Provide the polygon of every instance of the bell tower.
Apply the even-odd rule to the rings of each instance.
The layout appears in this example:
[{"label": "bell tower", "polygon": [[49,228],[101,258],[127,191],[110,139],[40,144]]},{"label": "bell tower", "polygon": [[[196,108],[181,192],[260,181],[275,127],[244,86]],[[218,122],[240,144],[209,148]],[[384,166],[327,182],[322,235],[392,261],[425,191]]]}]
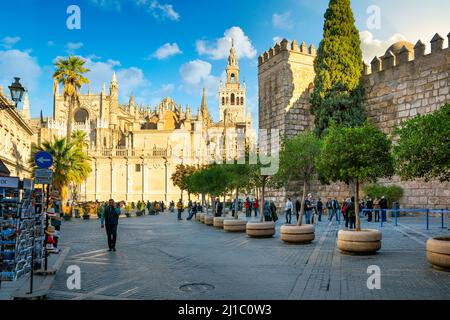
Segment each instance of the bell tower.
[{"label": "bell tower", "polygon": [[[230,54],[228,58],[228,64],[226,68],[227,79],[225,84],[221,83],[219,95],[220,111],[220,120],[229,124],[245,123],[246,119],[246,93],[245,82],[242,86],[239,80],[240,71],[236,51],[234,45],[234,40],[232,39]],[[227,119],[224,119],[226,115]]]}]

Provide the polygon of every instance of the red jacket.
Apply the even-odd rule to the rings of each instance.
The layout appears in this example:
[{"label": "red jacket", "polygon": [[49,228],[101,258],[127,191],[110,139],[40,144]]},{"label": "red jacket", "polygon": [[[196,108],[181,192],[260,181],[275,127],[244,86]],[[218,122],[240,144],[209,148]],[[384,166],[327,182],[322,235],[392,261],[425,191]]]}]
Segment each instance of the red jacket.
[{"label": "red jacket", "polygon": [[257,199],[256,199],[254,203],[254,208],[257,209],[259,208],[259,203]]}]

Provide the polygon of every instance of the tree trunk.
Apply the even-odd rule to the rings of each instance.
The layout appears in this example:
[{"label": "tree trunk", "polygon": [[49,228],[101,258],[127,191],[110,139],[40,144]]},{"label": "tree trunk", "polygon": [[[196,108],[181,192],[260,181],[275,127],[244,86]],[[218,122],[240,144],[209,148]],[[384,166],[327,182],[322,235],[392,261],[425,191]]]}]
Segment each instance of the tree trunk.
[{"label": "tree trunk", "polygon": [[223,217],[225,213],[226,197],[226,193],[224,190],[223,197],[223,206],[222,211],[222,215]]},{"label": "tree trunk", "polygon": [[206,207],[205,206],[205,193],[202,193],[202,208]]},{"label": "tree trunk", "polygon": [[303,189],[302,199],[300,212],[299,214],[299,218],[297,224],[297,226],[302,226],[302,220],[305,209],[305,205],[306,191],[307,182],[308,181],[304,180]]},{"label": "tree trunk", "polygon": [[75,98],[73,97],[71,97],[69,103],[67,124],[67,128],[66,139],[67,143],[70,143],[72,131],[72,125],[73,113],[73,109],[75,102]]},{"label": "tree trunk", "polygon": [[359,182],[360,181],[356,180],[355,191],[355,205],[356,223],[356,231],[361,231],[360,211],[359,206]]},{"label": "tree trunk", "polygon": [[212,195],[212,202],[211,200],[212,206],[212,212],[213,216],[215,216],[216,210],[216,203],[215,205],[216,199],[214,192]]},{"label": "tree trunk", "polygon": [[260,222],[262,223],[264,222],[264,218],[265,200],[265,188],[267,176],[263,176],[262,179],[262,186],[261,199],[262,209],[263,207],[262,212],[260,209]]}]

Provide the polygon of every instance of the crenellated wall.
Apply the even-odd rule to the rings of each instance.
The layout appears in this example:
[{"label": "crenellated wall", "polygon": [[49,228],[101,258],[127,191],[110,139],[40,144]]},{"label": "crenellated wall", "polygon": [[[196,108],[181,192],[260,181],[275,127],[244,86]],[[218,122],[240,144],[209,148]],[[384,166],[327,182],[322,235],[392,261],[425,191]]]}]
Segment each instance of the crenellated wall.
[{"label": "crenellated wall", "polygon": [[[444,39],[437,33],[431,40],[431,52],[425,55],[426,47],[420,40],[415,45],[405,42],[400,42],[390,47],[384,56],[374,58],[370,65],[364,67],[363,83],[365,90],[364,106],[367,117],[386,133],[390,134],[393,128],[404,120],[423,114],[431,113],[446,103],[450,103],[450,47],[444,47]],[[259,57],[259,118],[260,129],[280,129],[280,135],[290,137],[305,129],[313,127],[314,120],[310,113],[309,98],[313,88],[315,50],[312,45],[309,50],[304,42],[299,48],[296,41],[290,42],[284,40]],[[434,181],[427,183],[423,181],[403,182],[396,176],[391,179],[381,181],[384,185],[396,184],[401,185],[404,190],[404,195],[400,202],[402,207],[415,208],[450,208],[450,183],[441,183]],[[316,196],[325,199],[329,197],[337,197],[341,200],[350,194],[350,188],[342,183],[324,187],[315,181],[310,184],[310,189]],[[287,196],[295,198],[299,195],[300,183],[291,183],[282,190],[268,192],[268,197],[276,200],[278,206],[282,207]]]}]

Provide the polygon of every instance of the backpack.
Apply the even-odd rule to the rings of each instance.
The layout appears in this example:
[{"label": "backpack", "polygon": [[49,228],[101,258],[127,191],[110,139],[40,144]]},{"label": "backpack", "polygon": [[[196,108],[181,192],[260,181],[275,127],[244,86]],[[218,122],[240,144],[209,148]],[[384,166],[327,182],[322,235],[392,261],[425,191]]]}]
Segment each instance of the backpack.
[{"label": "backpack", "polygon": [[347,209],[348,203],[344,203],[343,207],[342,208],[342,212],[345,216]]}]

